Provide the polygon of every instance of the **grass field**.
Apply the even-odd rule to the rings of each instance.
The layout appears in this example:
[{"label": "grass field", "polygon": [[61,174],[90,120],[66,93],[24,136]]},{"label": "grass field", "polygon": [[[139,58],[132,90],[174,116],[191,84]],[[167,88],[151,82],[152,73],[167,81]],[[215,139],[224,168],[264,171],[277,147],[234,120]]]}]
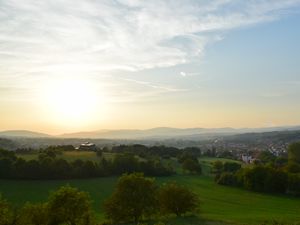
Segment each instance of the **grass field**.
[{"label": "grass field", "polygon": [[[96,153],[92,151],[66,151],[61,155],[57,155],[58,158],[60,158],[64,159],[68,161],[73,161],[77,159],[94,161],[95,162],[99,161],[99,157],[97,157]],[[37,153],[32,153],[30,154],[17,154],[17,156],[27,160],[37,159],[38,155]],[[103,154],[106,159],[110,159],[115,156],[114,155],[113,153],[105,153]]]},{"label": "grass field", "polygon": [[[223,224],[217,221],[223,221],[223,223],[238,224],[260,224],[266,221],[271,221],[275,220],[287,223],[289,222],[300,221],[300,199],[283,196],[279,196],[256,193],[240,189],[218,185],[213,182],[213,178],[209,176],[211,164],[214,160],[228,161],[228,159],[219,159],[207,157],[199,158],[203,168],[204,176],[198,176],[184,175],[175,159],[171,161],[179,175],[155,179],[161,184],[173,180],[190,188],[199,195],[201,203],[199,217],[180,218],[172,219],[167,223],[172,225],[195,224]],[[15,205],[19,206],[27,201],[36,202],[46,201],[49,192],[53,191],[66,184],[77,187],[81,190],[89,192],[93,202],[93,207],[97,214],[97,218],[101,221],[104,217],[101,207],[102,203],[112,192],[117,180],[116,176],[107,178],[102,178],[82,180],[38,181],[24,181],[0,180],[0,192],[4,195],[2,196],[10,201]],[[66,152],[61,156],[67,160],[79,159],[96,161],[100,159],[92,152]],[[36,155],[26,155],[27,160],[36,157]],[[113,157],[114,156],[106,153],[105,158]]]},{"label": "grass field", "polygon": [[[177,175],[172,177],[157,178],[158,183],[163,183],[171,180],[175,180],[179,183],[190,187],[193,191],[199,195],[201,201],[200,216],[203,220],[214,220],[227,222],[237,224],[260,224],[264,221],[269,221],[273,220],[289,222],[300,221],[300,199],[291,198],[284,196],[276,196],[256,193],[234,188],[216,185],[210,177],[200,176]],[[46,200],[49,192],[54,190],[62,185],[69,184],[85,191],[89,192],[93,200],[93,205],[100,221],[104,218],[101,206],[104,200],[110,195],[118,178],[99,178],[97,179],[58,181],[20,181],[0,180],[0,190],[5,198],[17,205],[19,205],[27,201],[38,202]],[[193,224],[197,224],[195,219],[188,219],[184,224],[190,224],[189,221]],[[172,223],[177,224],[177,220]]]}]

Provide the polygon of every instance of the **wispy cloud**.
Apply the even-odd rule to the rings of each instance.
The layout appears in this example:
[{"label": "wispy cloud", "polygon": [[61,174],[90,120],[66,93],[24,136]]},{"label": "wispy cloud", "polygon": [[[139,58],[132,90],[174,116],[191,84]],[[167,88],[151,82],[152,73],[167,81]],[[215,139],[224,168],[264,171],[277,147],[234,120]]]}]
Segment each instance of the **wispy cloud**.
[{"label": "wispy cloud", "polygon": [[[137,0],[104,0],[100,1],[88,0],[46,0],[42,1],[32,0],[7,0],[0,3],[0,78],[3,82],[12,79],[19,79],[38,76],[47,77],[56,74],[83,74],[88,75],[103,71],[107,73],[118,70],[134,71],[160,67],[168,67],[189,62],[203,55],[206,46],[210,43],[220,40],[219,33],[224,31],[277,19],[289,9],[300,4],[300,0],[253,0],[249,1],[239,0],[164,0],[141,1]],[[147,83],[139,84],[162,90],[165,88]],[[187,72],[182,72],[181,76],[189,76]]]},{"label": "wispy cloud", "polygon": [[280,15],[282,9],[288,8],[300,3],[299,0],[280,0],[232,1],[228,0],[222,1],[136,1],[129,0],[111,1],[95,1],[89,0],[85,1],[57,0],[46,1],[26,0],[22,1],[12,0],[0,2],[0,34],[2,63],[13,65],[21,62],[22,69],[34,66],[42,69],[46,66],[61,64],[86,64],[96,70],[104,70],[119,69],[134,70],[157,67],[170,66],[185,62],[202,53],[206,43],[212,38],[206,33],[209,32],[230,29],[275,19]]},{"label": "wispy cloud", "polygon": [[181,77],[185,77],[196,76],[200,75],[200,73],[188,72],[181,71],[180,73],[179,73]]},{"label": "wispy cloud", "polygon": [[[116,102],[140,101],[144,101],[146,99],[150,100],[154,98],[155,97],[167,94],[171,94],[177,92],[184,92],[189,90],[187,89],[179,88],[168,85],[157,84],[155,83],[138,80],[134,79],[124,78],[119,78],[116,82],[120,82],[119,90],[116,92],[112,92],[111,95],[111,101]],[[121,93],[120,95],[120,91],[121,89]]]}]

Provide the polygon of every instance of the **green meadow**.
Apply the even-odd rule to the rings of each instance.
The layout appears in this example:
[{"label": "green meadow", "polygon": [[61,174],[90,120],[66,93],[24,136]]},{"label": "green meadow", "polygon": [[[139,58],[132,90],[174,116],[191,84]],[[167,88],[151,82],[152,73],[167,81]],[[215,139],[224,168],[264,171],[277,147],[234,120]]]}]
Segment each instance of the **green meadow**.
[{"label": "green meadow", "polygon": [[[252,192],[236,188],[218,185],[214,183],[213,178],[210,173],[211,162],[218,160],[227,161],[227,159],[220,159],[205,157],[199,159],[202,165],[204,175],[201,176],[184,174],[175,160],[170,160],[178,173],[176,176],[155,178],[159,184],[171,181],[175,181],[192,189],[200,197],[200,208],[197,217],[179,218],[168,218],[168,224],[176,225],[183,224],[261,224],[267,221],[269,222],[276,221],[289,224],[296,221],[300,221],[300,198],[295,198],[279,195],[271,195]],[[104,201],[112,192],[117,181],[118,177],[105,177],[107,178],[68,180],[32,181],[12,180],[0,180],[0,191],[4,197],[17,207],[27,202],[41,202],[47,200],[48,194],[63,185],[71,185],[89,193],[93,201],[93,206],[99,220],[104,221],[104,215],[101,207]],[[94,153],[90,152],[65,152],[61,157],[67,160],[73,160],[79,158],[85,160],[91,160],[95,161],[100,159]],[[33,159],[37,155],[22,155],[26,160]],[[114,157],[110,154],[105,154],[105,158]]]},{"label": "green meadow", "polygon": [[[87,160],[94,161],[94,162],[99,161],[99,157],[97,157],[96,153],[92,151],[64,151],[61,155],[57,155],[58,158],[60,158],[64,159],[68,161],[73,161],[79,159],[83,160]],[[17,154],[17,156],[22,158],[26,160],[31,160],[39,158],[37,153],[31,153],[27,154],[27,153],[25,154]],[[112,153],[104,153],[104,157],[107,159],[109,159],[113,158],[114,154]]]}]

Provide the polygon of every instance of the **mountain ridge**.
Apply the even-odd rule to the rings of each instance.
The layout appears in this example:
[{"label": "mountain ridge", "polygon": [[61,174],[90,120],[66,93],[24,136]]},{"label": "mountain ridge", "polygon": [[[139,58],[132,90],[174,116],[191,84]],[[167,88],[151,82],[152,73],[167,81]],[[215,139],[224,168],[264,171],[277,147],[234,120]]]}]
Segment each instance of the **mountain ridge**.
[{"label": "mountain ridge", "polygon": [[0,131],[0,137],[14,137],[39,138],[37,137],[46,138],[44,137],[53,138],[86,138],[99,139],[103,138],[112,139],[143,139],[168,138],[172,137],[174,138],[187,137],[191,136],[195,137],[207,134],[208,135],[227,135],[249,133],[254,133],[274,131],[287,131],[300,130],[300,126],[282,126],[280,127],[275,127],[253,128],[233,128],[229,127],[217,128],[203,128],[199,127],[189,128],[158,127],[147,129],[127,129],[111,130],[107,129],[92,131],[77,132],[69,133],[65,133],[58,135],[51,135],[44,133],[27,130],[12,130]]}]

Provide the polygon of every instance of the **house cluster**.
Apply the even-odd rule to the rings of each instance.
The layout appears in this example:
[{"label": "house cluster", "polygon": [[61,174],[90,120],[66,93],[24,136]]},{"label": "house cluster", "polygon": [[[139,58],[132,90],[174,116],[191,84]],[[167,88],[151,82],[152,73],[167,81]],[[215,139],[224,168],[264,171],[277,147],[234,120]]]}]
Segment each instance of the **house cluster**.
[{"label": "house cluster", "polygon": [[242,161],[247,164],[253,163],[256,159],[254,158],[250,155],[246,154],[242,154],[241,157]]},{"label": "house cluster", "polygon": [[89,142],[85,142],[85,143],[80,144],[80,146],[76,148],[77,150],[88,151],[95,151],[96,149],[96,145],[93,143]]}]

